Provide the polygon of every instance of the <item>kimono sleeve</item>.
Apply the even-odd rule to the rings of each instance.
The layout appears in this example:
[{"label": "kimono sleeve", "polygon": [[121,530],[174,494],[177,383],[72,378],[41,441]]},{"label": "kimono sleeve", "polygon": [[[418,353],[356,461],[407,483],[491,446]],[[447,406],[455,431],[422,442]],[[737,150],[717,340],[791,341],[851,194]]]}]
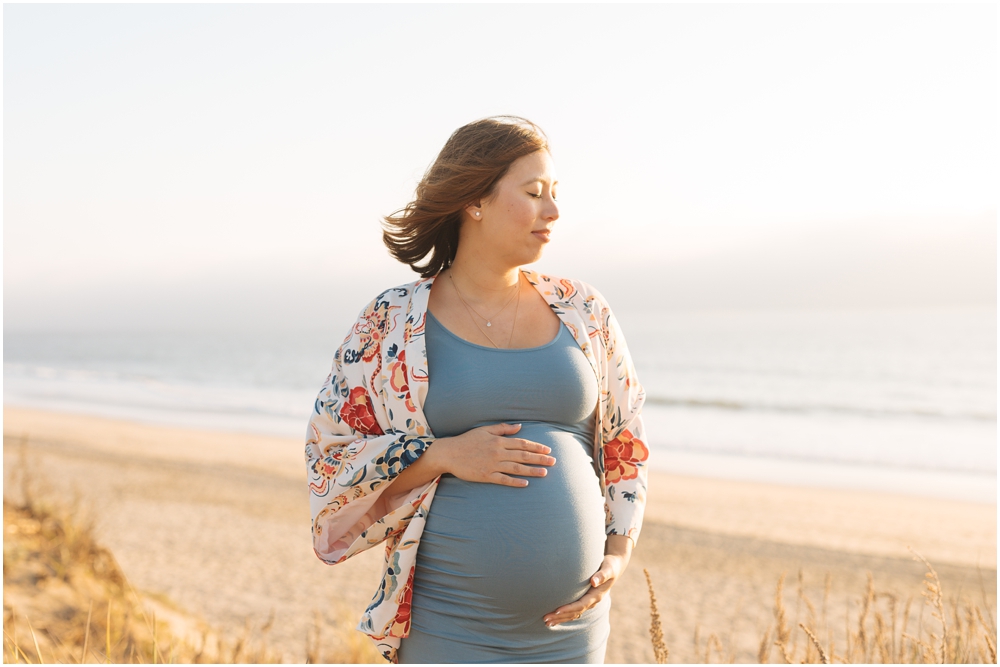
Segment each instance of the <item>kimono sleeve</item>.
[{"label": "kimono sleeve", "polygon": [[635,543],[641,530],[647,490],[649,451],[641,413],[646,394],[639,381],[623,334],[616,318],[604,300],[600,297],[601,309],[601,331],[607,357],[607,369],[604,381],[608,398],[603,419],[603,452],[606,487],[606,499],[609,515],[606,529],[607,535],[627,535]]},{"label": "kimono sleeve", "polygon": [[308,425],[305,454],[310,495],[313,546],[318,558],[332,565],[378,544],[406,527],[418,504],[413,501],[426,489],[418,488],[401,495],[386,491],[391,481],[429,447],[434,438],[393,430],[383,401],[380,341],[384,339],[387,325],[370,315],[379,306],[377,300],[364,311],[335,355],[332,370],[319,393]]}]

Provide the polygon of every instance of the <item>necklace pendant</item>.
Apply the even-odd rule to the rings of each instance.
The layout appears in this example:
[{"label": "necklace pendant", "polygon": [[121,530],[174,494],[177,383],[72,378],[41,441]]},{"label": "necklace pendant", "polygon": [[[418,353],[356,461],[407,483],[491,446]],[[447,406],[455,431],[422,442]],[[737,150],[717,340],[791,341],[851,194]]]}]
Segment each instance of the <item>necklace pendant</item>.
[{"label": "necklace pendant", "polygon": [[486,325],[487,327],[491,327],[492,326],[490,321],[487,321]]}]

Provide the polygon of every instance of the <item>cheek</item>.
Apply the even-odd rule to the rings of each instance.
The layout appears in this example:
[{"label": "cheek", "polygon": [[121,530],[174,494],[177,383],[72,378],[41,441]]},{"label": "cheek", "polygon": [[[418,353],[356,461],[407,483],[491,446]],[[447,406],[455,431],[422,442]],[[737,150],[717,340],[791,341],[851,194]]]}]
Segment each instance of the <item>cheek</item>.
[{"label": "cheek", "polygon": [[514,200],[509,203],[506,210],[507,216],[511,224],[517,227],[522,227],[531,228],[535,220],[535,212],[534,207],[530,202],[522,200]]}]

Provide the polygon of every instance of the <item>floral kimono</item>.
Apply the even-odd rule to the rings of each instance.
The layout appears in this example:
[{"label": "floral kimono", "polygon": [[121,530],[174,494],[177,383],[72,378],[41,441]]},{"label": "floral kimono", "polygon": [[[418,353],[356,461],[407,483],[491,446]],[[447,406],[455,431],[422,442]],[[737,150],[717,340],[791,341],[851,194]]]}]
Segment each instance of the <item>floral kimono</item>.
[{"label": "floral kimono", "polygon": [[[440,477],[421,487],[395,494],[390,481],[435,443],[423,411],[429,374],[424,337],[425,318],[433,277],[390,289],[377,296],[361,313],[334,358],[333,369],[316,400],[307,433],[306,458],[309,482],[314,551],[322,561],[333,565],[385,541],[385,567],[380,586],[357,627],[373,640],[385,658],[394,663],[401,640],[409,635],[411,598],[417,550]],[[603,297],[587,283],[522,271],[572,334],[595,371],[600,386],[593,458],[605,499],[606,533],[638,539],[646,497],[648,448],[640,414],[645,397],[618,325]]]}]

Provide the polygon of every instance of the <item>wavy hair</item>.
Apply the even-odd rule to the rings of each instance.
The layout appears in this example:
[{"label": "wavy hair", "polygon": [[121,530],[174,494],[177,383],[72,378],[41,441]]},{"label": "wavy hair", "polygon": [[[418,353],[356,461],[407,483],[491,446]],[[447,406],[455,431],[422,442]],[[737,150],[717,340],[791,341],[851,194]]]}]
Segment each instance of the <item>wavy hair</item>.
[{"label": "wavy hair", "polygon": [[[409,266],[424,278],[432,276],[451,265],[458,249],[459,233],[464,208],[476,200],[488,199],[494,194],[496,185],[517,159],[541,150],[549,150],[548,140],[543,131],[533,123],[521,117],[504,115],[485,118],[460,127],[450,137],[417,186],[414,200],[383,219],[383,241],[394,258]],[[418,265],[425,258],[427,263]]]}]

